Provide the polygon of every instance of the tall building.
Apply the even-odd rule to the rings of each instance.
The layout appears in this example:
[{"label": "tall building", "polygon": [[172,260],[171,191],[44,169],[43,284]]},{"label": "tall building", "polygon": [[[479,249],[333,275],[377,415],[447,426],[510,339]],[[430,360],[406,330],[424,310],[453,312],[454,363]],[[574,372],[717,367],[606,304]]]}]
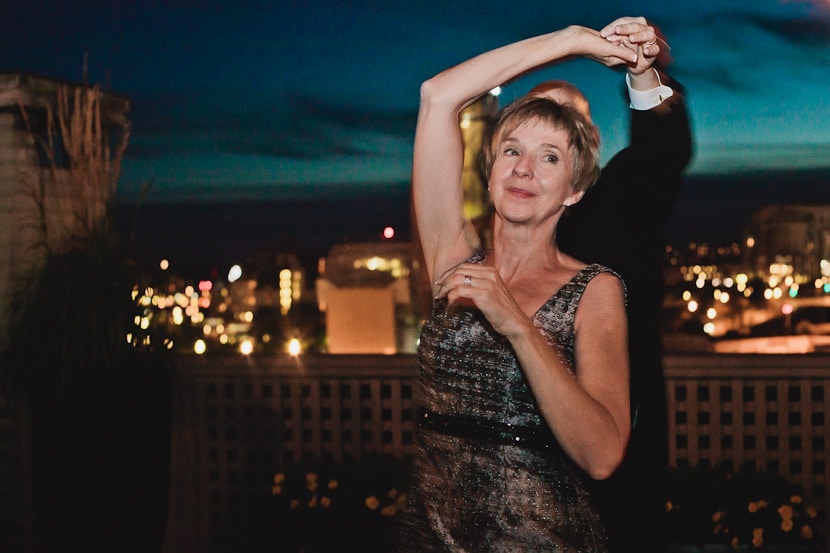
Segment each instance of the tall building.
[{"label": "tall building", "polygon": [[47,252],[59,250],[74,236],[96,224],[105,213],[107,204],[113,195],[122,153],[128,134],[129,98],[85,85],[68,83],[21,73],[1,73],[0,78],[0,228],[4,229],[0,236],[0,351],[7,348],[12,315],[18,308],[18,295],[36,280]]},{"label": "tall building", "polygon": [[792,273],[813,277],[830,276],[830,205],[775,205],[762,208],[753,214],[751,223],[746,232],[745,245],[746,264],[756,272],[762,274],[770,274],[771,267],[785,265],[791,267]]},{"label": "tall building", "polygon": [[484,181],[480,159],[480,154],[484,141],[497,114],[498,108],[498,100],[495,94],[489,93],[462,111],[459,120],[459,124],[464,145],[464,163],[462,175],[462,179],[464,194],[464,217],[472,221],[482,220],[490,216],[490,201],[487,189],[487,185]]}]

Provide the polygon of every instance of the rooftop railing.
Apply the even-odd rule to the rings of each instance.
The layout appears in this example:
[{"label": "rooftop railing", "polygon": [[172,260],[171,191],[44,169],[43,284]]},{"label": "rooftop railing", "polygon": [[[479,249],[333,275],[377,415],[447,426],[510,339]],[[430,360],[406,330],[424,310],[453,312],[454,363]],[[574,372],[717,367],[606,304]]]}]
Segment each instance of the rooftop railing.
[{"label": "rooftop railing", "polygon": [[[347,461],[369,456],[407,457],[412,451],[415,426],[414,399],[417,371],[414,355],[391,356],[354,356],[182,357],[174,423],[173,490],[167,548],[171,550],[230,551],[244,545],[245,499],[266,489],[274,473],[285,464],[307,460]],[[830,393],[830,355],[670,355],[665,358],[669,411],[669,456],[672,466],[706,463],[736,469],[745,467],[777,473],[803,487],[805,496],[827,519],[828,443],[826,431]]]},{"label": "rooftop railing", "polygon": [[[268,497],[275,473],[292,464],[353,461],[386,456],[405,460],[413,451],[418,364],[414,355],[380,356],[347,355],[297,356],[190,355],[177,357],[173,404],[170,506],[164,552],[245,552],[249,521],[256,515],[257,498]],[[828,423],[830,391],[830,356],[818,354],[786,355],[667,355],[664,362],[668,396],[669,458],[672,466],[707,464],[734,469],[748,468],[777,474],[804,489],[804,500],[819,509],[819,531],[827,540],[828,518]],[[29,551],[37,541],[37,528],[28,495],[25,416],[17,425],[14,405],[2,399],[0,409],[4,443],[3,511],[11,525],[26,529],[22,538],[0,536],[0,542],[12,550]]]}]

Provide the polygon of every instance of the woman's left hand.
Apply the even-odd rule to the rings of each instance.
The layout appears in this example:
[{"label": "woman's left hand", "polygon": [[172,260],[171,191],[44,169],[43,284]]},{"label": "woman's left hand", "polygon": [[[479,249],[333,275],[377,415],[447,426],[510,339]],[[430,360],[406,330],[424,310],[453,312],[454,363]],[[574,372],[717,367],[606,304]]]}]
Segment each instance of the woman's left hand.
[{"label": "woman's left hand", "polygon": [[449,305],[472,305],[481,311],[497,332],[508,337],[526,330],[530,320],[522,310],[509,291],[497,270],[488,266],[472,263],[462,263],[446,272],[438,278],[435,284],[435,299],[446,297]]}]

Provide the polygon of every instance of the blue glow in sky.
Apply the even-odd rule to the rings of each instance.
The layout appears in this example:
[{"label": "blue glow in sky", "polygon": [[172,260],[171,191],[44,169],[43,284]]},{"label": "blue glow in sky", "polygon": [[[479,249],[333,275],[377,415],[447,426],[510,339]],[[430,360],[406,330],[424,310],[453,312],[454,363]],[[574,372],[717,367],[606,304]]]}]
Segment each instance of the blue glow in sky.
[{"label": "blue glow in sky", "polygon": [[[77,81],[87,52],[90,83],[111,83],[111,89],[132,97],[133,132],[124,165],[118,196],[129,200],[146,181],[155,182],[151,200],[283,198],[318,194],[334,196],[408,186],[419,83],[442,69],[490,48],[575,23],[598,28],[620,15],[644,15],[659,25],[670,41],[675,62],[670,72],[687,87],[697,149],[689,175],[717,175],[758,171],[830,168],[830,0],[725,0],[698,2],[633,1],[563,2],[532,0],[519,3],[489,0],[463,1],[308,1],[263,3],[210,1],[107,1],[49,2],[35,0],[4,9],[0,30],[0,71],[22,71]],[[506,87],[502,97],[508,102],[543,78],[568,78],[586,92],[603,135],[603,154],[606,159],[626,143],[627,115],[621,92],[621,74],[582,59],[555,67]]]}]

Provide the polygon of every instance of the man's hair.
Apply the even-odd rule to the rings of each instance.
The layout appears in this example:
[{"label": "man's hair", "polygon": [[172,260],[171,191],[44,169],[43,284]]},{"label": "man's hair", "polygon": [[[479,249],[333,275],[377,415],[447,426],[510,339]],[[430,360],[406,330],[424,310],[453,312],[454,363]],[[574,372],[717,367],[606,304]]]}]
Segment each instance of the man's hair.
[{"label": "man's hair", "polygon": [[[571,105],[592,123],[592,119],[589,100],[580,89],[568,81],[554,79],[541,82],[532,88],[526,95],[547,98],[565,105]],[[569,97],[568,101],[562,101],[550,96],[557,92],[561,92]]]},{"label": "man's hair", "polygon": [[482,162],[485,179],[489,180],[491,170],[501,145],[505,138],[523,123],[534,120],[552,125],[556,129],[564,130],[568,137],[568,144],[573,160],[572,188],[576,192],[585,191],[596,182],[600,175],[599,160],[599,146],[598,137],[591,123],[573,107],[559,104],[547,98],[532,96],[524,96],[507,105],[499,115],[482,150]]}]

